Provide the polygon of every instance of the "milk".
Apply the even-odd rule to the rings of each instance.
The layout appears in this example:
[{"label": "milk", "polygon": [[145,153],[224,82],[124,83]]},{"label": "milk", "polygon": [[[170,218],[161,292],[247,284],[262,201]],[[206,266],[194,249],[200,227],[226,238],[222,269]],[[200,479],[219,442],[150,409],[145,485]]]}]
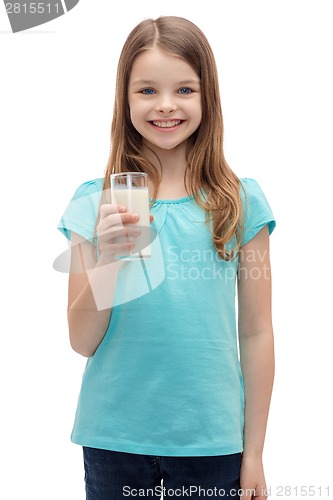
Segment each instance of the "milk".
[{"label": "milk", "polygon": [[150,227],[149,200],[149,192],[148,187],[114,186],[112,190],[112,203],[113,203],[127,207],[127,211],[131,213],[137,213],[140,217],[138,222],[130,224],[133,225],[137,225],[141,230],[141,236],[122,239],[124,241],[128,240],[132,241],[136,244],[133,249],[129,251],[128,256],[125,260],[132,260],[138,258],[149,258],[151,255],[151,249],[150,244],[145,246],[146,243],[150,243],[150,239],[149,235]]}]

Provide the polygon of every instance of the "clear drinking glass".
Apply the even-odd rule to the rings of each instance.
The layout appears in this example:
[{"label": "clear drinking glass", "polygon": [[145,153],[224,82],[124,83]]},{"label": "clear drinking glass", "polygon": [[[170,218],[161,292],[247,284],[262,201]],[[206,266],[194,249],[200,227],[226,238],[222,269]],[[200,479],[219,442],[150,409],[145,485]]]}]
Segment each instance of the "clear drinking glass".
[{"label": "clear drinking glass", "polygon": [[137,226],[141,231],[141,235],[137,237],[125,237],[119,238],[119,242],[129,241],[133,241],[135,245],[133,249],[129,250],[128,254],[123,256],[118,256],[119,259],[130,260],[143,259],[151,257],[150,234],[149,194],[148,185],[148,174],[141,172],[125,172],[123,173],[111,174],[110,178],[111,186],[111,203],[126,206],[128,212],[139,214],[140,217],[137,223],[134,223],[130,226]]}]

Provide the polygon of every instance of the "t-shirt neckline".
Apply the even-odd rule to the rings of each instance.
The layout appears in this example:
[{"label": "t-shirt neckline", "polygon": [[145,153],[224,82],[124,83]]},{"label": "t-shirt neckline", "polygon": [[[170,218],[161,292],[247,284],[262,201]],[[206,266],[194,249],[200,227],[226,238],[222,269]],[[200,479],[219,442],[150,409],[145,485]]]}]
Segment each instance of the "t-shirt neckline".
[{"label": "t-shirt neckline", "polygon": [[[194,195],[191,195],[183,197],[174,199],[156,199],[154,203],[155,204],[166,204],[164,203],[172,204],[183,203],[192,200],[194,197]],[[152,200],[152,198],[149,199]]]}]

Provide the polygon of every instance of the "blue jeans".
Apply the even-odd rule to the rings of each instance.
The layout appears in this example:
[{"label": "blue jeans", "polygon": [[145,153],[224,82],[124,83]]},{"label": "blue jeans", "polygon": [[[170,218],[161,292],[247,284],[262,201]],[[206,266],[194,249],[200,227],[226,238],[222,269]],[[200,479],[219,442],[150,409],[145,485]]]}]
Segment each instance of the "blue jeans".
[{"label": "blue jeans", "polygon": [[170,499],[187,498],[193,500],[201,500],[205,498],[222,498],[232,500],[239,500],[238,490],[240,489],[240,469],[242,457],[242,453],[217,456],[179,457],[158,456],[134,454],[83,447],[86,493],[86,500],[132,500],[136,498],[160,499],[163,492],[163,499]]}]

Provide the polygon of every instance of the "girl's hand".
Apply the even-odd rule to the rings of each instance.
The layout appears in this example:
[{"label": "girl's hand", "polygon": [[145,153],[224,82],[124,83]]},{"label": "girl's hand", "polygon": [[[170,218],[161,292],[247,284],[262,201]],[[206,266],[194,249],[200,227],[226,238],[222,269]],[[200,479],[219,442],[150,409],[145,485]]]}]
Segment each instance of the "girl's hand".
[{"label": "girl's hand", "polygon": [[243,454],[241,466],[240,477],[240,487],[244,494],[239,498],[242,500],[266,500],[268,496],[262,461],[261,457],[250,457]]},{"label": "girl's hand", "polygon": [[[141,233],[140,227],[133,225],[139,221],[139,215],[128,212],[126,208],[122,206],[114,204],[103,204],[100,208],[100,220],[97,226],[97,232],[100,255],[103,260],[107,262],[112,262],[116,260],[115,255],[124,255],[134,248],[133,238],[138,237]],[[150,222],[153,222],[153,216],[150,214]]]}]

